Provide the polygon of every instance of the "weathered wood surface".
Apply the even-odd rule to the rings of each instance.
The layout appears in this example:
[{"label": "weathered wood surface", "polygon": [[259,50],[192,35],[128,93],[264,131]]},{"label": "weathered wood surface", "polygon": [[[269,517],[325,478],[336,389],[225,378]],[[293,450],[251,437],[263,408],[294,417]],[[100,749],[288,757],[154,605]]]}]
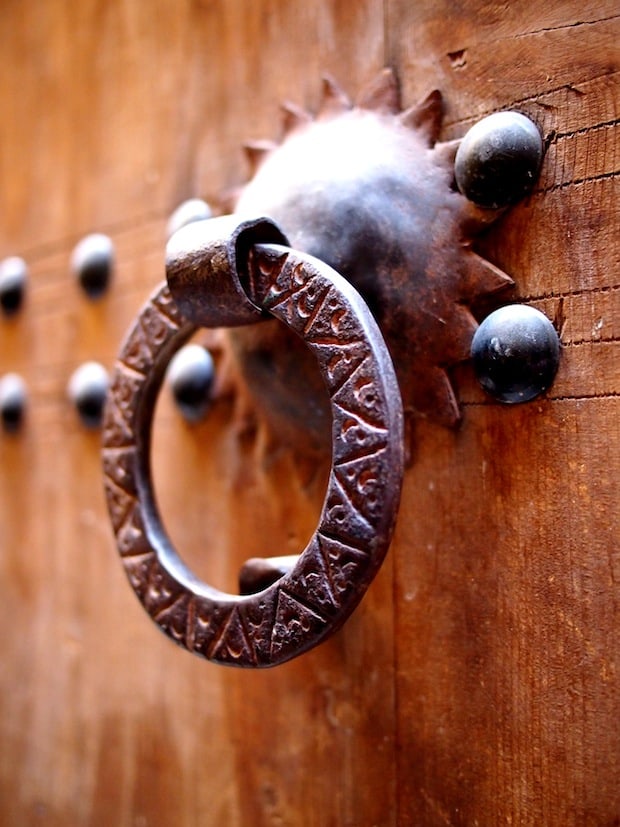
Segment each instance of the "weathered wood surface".
[{"label": "weathered wood surface", "polygon": [[[28,381],[31,397],[27,426],[19,437],[0,436],[0,659],[0,822],[12,825],[429,825],[612,825],[620,819],[619,537],[619,194],[620,23],[615,2],[455,3],[440,0],[302,4],[203,0],[192,4],[6,3],[0,18],[0,42],[6,70],[0,75],[0,255],[22,254],[31,266],[31,286],[20,318],[0,321],[0,373],[17,369]],[[520,295],[548,312],[561,330],[564,347],[559,378],[547,397],[523,408],[504,408],[483,397],[466,365],[455,372],[465,417],[457,434],[420,422],[393,550],[359,610],[335,639],[296,662],[259,674],[227,670],[193,659],[157,633],[131,593],[113,549],[101,492],[98,437],[79,428],[64,391],[72,370],[87,358],[111,363],[130,320],[162,273],[166,218],[183,197],[216,194],[243,181],[242,140],[278,136],[277,107],[283,98],[316,108],[322,71],[330,71],[353,94],[386,63],[397,69],[407,104],[440,87],[447,101],[443,138],[458,137],[477,117],[500,108],[517,107],[539,123],[550,143],[538,189],[478,242],[483,253],[515,278]],[[245,557],[298,550],[313,528],[322,495],[322,478],[265,442],[261,430],[240,432],[227,401],[199,428],[185,427],[164,397],[157,418],[155,469],[161,504],[170,532],[198,573],[228,589]],[[109,232],[117,246],[117,270],[110,295],[93,305],[80,295],[68,271],[70,251],[83,232]]]}]

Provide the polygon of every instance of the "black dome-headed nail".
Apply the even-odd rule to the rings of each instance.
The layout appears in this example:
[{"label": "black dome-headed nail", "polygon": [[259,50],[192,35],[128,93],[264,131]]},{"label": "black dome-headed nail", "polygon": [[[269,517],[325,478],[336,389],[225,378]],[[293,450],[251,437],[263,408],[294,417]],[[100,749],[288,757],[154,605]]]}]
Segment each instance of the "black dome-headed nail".
[{"label": "black dome-headed nail", "polygon": [[467,198],[483,208],[501,208],[514,203],[530,192],[537,178],[543,155],[543,142],[537,126],[523,114],[512,111],[503,111],[491,115],[476,123],[464,136],[459,146],[455,160],[455,177],[458,188]]},{"label": "black dome-headed nail", "polygon": [[15,256],[11,256],[0,262],[0,305],[5,315],[10,316],[16,314],[19,310],[22,304],[26,286],[28,271],[26,263],[22,258]]},{"label": "black dome-headed nail", "polygon": [[74,371],[69,381],[68,394],[76,409],[82,423],[87,427],[93,429],[98,428],[101,424],[109,383],[108,373],[102,365],[96,362],[91,361],[84,363]]},{"label": "black dome-headed nail", "polygon": [[24,380],[17,373],[8,373],[0,381],[0,416],[4,430],[10,433],[17,432],[20,428],[24,418],[27,401],[27,390]]},{"label": "black dome-headed nail", "polygon": [[71,267],[81,287],[89,298],[96,299],[100,297],[107,291],[112,275],[114,264],[114,245],[109,237],[100,233],[94,233],[83,238],[75,247],[71,259]]},{"label": "black dome-headed nail", "polygon": [[493,312],[483,321],[473,337],[471,351],[475,372],[480,383],[486,391],[500,401],[507,403],[527,402],[549,388],[555,377],[559,365],[560,345],[559,338],[551,322],[543,313],[528,305],[509,305]]},{"label": "black dome-headed nail", "polygon": [[189,344],[180,349],[172,360],[167,372],[167,380],[174,399],[183,416],[190,422],[196,422],[204,417],[211,403],[211,392],[215,373],[213,359],[208,350],[197,344]]}]

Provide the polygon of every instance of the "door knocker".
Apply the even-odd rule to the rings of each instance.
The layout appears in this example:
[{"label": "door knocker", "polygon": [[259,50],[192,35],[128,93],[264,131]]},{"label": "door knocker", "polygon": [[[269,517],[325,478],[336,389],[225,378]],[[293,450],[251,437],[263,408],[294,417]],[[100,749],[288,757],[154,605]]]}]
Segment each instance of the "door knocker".
[{"label": "door knocker", "polygon": [[[489,392],[505,402],[526,401],[550,386],[560,356],[556,332],[543,314],[516,306],[479,328],[470,308],[477,299],[512,285],[510,277],[471,250],[472,238],[533,187],[543,158],[543,142],[535,125],[520,113],[496,113],[473,127],[462,141],[438,142],[442,118],[441,94],[434,92],[418,105],[402,112],[394,75],[387,69],[362,93],[355,107],[332,81],[325,81],[323,105],[316,119],[289,104],[285,108],[285,137],[279,145],[251,145],[248,151],[254,167],[253,178],[231,203],[234,214],[212,219],[204,201],[184,221],[175,213],[166,264],[167,283],[156,289],[129,332],[113,372],[103,426],[103,457],[107,500],[118,549],[132,587],[154,621],[176,642],[208,660],[240,666],[265,667],[282,663],[320,643],[340,627],[359,602],[387,553],[398,509],[404,462],[403,418],[417,412],[452,427],[461,415],[446,369],[469,356],[476,330],[472,354],[480,381]],[[229,327],[234,349],[250,390],[278,403],[307,429],[320,431],[328,421],[331,433],[331,471],[318,527],[301,555],[245,595],[225,594],[200,581],[183,563],[163,529],[153,491],[149,459],[151,422],[157,394],[170,359],[199,327]],[[290,397],[309,357],[317,364],[329,396],[329,415],[305,416],[305,396]],[[281,386],[254,355],[268,346],[279,361]]]},{"label": "door knocker", "polygon": [[[103,457],[107,500],[118,548],[131,584],[151,618],[177,643],[214,662],[262,668],[282,663],[316,645],[340,627],[358,603],[387,553],[399,503],[403,466],[403,419],[401,399],[391,361],[380,331],[358,292],[329,266],[305,254],[291,250],[275,225],[265,219],[241,223],[233,216],[192,224],[176,233],[168,247],[167,282],[155,292],[138,317],[121,350],[113,374],[103,428]],[[315,533],[291,570],[257,594],[239,596],[222,593],[199,581],[182,562],[163,529],[153,494],[149,455],[151,420],[158,388],[169,359],[199,326],[231,326],[254,321],[269,312],[300,336],[317,361],[330,397],[333,423],[332,466],[322,512]]]},{"label": "door knocker", "polygon": [[[282,136],[277,142],[254,141],[246,146],[252,177],[225,205],[240,215],[269,215],[284,230],[292,245],[330,264],[359,290],[376,319],[392,355],[407,420],[425,417],[452,428],[462,417],[450,370],[469,357],[472,337],[478,326],[475,313],[514,286],[513,278],[473,250],[474,240],[535,187],[545,147],[537,126],[521,112],[496,112],[477,122],[460,140],[440,141],[444,104],[437,89],[417,104],[403,110],[395,74],[386,68],[352,102],[332,78],[324,78],[322,102],[316,116],[285,103]],[[267,417],[275,406],[293,412],[292,418],[316,429],[325,444],[329,430],[329,415],[321,416],[318,404],[314,421],[298,415],[295,377],[303,350],[288,358],[296,344],[283,328],[242,327],[232,336],[245,380],[257,400],[269,389],[269,405],[262,406]],[[255,354],[269,348],[281,379],[278,386]],[[510,363],[500,342],[499,359],[512,374],[520,372]],[[539,393],[551,384],[547,373],[533,381]],[[550,354],[551,380],[558,365]]]}]

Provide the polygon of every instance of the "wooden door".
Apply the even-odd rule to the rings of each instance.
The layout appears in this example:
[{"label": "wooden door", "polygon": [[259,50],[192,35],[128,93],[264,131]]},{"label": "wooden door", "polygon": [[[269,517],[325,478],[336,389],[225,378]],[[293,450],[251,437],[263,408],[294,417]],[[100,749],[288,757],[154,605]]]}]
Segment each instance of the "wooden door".
[{"label": "wooden door", "polygon": [[[614,0],[493,3],[472,0],[313,2],[210,0],[176,3],[124,0],[36,3],[7,0],[0,11],[0,256],[22,255],[31,271],[26,303],[18,316],[0,320],[0,373],[18,371],[28,384],[29,406],[22,431],[0,436],[0,823],[8,825],[175,825],[317,825],[609,825],[620,823],[619,405],[620,244],[618,203],[619,16]],[[467,364],[455,376],[465,417],[457,432],[419,420],[394,543],[386,563],[354,616],[330,642],[285,666],[258,672],[224,669],[192,657],[158,634],[130,590],[114,549],[102,493],[98,435],[81,427],[65,392],[71,372],[87,359],[110,366],[130,320],[162,276],[167,219],[178,203],[193,195],[215,202],[221,191],[241,185],[247,174],[239,147],[247,138],[278,138],[278,104],[285,99],[315,111],[326,70],[353,95],[386,64],[396,69],[405,105],[439,87],[447,103],[442,138],[460,137],[478,118],[496,109],[519,108],[539,124],[549,145],[537,190],[479,240],[479,250],[514,277],[521,299],[544,310],[559,328],[563,346],[560,374],[549,393],[532,404],[507,408],[482,395]],[[320,511],[324,479],[223,399],[201,425],[188,427],[163,393],[157,415],[154,458],[158,494],[170,533],[197,573],[230,590],[243,559],[302,548]],[[98,303],[87,300],[70,273],[70,252],[85,232],[106,232],[115,244],[116,264],[112,288]]]}]

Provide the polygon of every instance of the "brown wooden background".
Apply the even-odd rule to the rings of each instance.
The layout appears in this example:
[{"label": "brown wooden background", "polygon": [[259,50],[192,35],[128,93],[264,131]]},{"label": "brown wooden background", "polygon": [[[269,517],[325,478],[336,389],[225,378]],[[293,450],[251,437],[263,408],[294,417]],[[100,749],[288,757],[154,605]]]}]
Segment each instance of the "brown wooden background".
[{"label": "brown wooden background", "polygon": [[[615,0],[526,2],[364,0],[139,2],[135,0],[5,0],[0,6],[0,255],[21,254],[32,269],[27,303],[18,319],[0,321],[0,372],[20,371],[31,394],[27,426],[19,437],[0,436],[0,824],[19,825],[354,827],[377,825],[620,825],[620,633],[619,417],[620,259],[619,204],[620,8]],[[86,358],[111,363],[127,324],[162,275],[166,220],[179,201],[197,194],[208,198],[245,180],[240,145],[247,138],[278,137],[277,106],[285,98],[314,109],[318,104],[321,72],[330,71],[352,95],[385,64],[396,68],[407,105],[439,86],[448,104],[443,138],[460,136],[480,115],[513,106],[533,117],[551,140],[539,187],[480,242],[484,253],[516,279],[522,297],[547,311],[561,329],[564,351],[560,374],[549,396],[523,408],[494,405],[477,390],[467,366],[457,371],[465,422],[456,434],[424,422],[417,427],[415,464],[408,471],[397,534],[389,559],[355,616],[332,642],[288,665],[261,674],[228,670],[196,660],[158,634],[132,595],[114,551],[101,491],[97,435],[81,430],[65,394],[68,376]],[[239,563],[248,556],[298,550],[315,523],[322,486],[285,451],[266,450],[260,434],[240,437],[223,405],[199,428],[185,427],[165,397],[158,412],[155,459],[159,496],[174,540],[200,573],[230,588]],[[116,277],[110,293],[96,305],[82,297],[68,272],[71,248],[87,231],[109,232],[117,247]]]}]

